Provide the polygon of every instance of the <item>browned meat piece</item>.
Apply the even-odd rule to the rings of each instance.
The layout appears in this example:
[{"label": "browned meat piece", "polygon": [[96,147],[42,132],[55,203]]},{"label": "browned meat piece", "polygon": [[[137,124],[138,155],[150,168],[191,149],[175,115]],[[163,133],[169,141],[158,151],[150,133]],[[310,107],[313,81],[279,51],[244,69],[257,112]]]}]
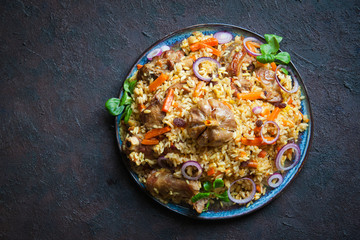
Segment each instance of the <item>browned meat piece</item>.
[{"label": "browned meat piece", "polygon": [[261,79],[261,83],[266,92],[266,98],[268,102],[273,102],[271,103],[277,102],[281,102],[282,98],[280,88],[275,79],[275,72],[264,67],[260,67],[255,69],[256,76],[260,78]]},{"label": "browned meat piece", "polygon": [[190,111],[189,126],[188,130],[191,137],[195,139],[200,146],[210,146],[215,147],[220,146],[225,143],[229,141],[233,138],[233,134],[237,126],[234,117],[233,112],[224,104],[214,99],[204,100],[198,102],[198,106],[191,109]]},{"label": "browned meat piece", "polygon": [[139,80],[150,81],[152,78],[153,80],[159,77],[165,70],[166,69],[163,69],[158,66],[156,66],[154,61],[151,61],[140,68],[137,74],[137,77]]},{"label": "browned meat piece", "polygon": [[225,49],[225,51],[222,51],[222,55],[220,57],[219,63],[223,66],[227,68],[233,60],[233,59],[236,54],[237,53],[236,48],[240,49],[242,48],[240,43],[236,43],[234,42]]},{"label": "browned meat piece", "polygon": [[204,199],[201,199],[197,201],[194,203],[193,204],[194,209],[199,213],[202,213],[203,209],[204,211],[205,206],[209,200],[206,198],[202,198]]},{"label": "browned meat piece", "polygon": [[163,198],[167,200],[172,199],[176,204],[182,200],[188,200],[199,192],[201,185],[199,181],[188,181],[181,179],[175,178],[169,170],[163,168],[156,171],[152,171],[148,177],[146,181],[146,187],[153,196],[159,195]]},{"label": "browned meat piece", "polygon": [[144,153],[145,157],[151,159],[155,157],[154,154],[154,150],[153,152],[152,146],[145,145],[141,144],[141,140],[139,137],[135,136],[128,136],[123,143],[123,148],[124,152],[128,155],[129,154],[133,151],[137,152],[141,152]]},{"label": "browned meat piece", "polygon": [[238,76],[241,71],[241,68],[242,62],[246,54],[246,50],[245,52],[243,48],[243,50],[236,53],[235,54],[230,64],[227,69],[228,73],[232,76]]},{"label": "browned meat piece", "polygon": [[[165,113],[161,111],[162,105],[157,96],[156,94],[151,101],[149,106],[143,111],[140,114],[140,122],[147,128],[152,128],[155,126],[153,125],[160,126],[162,125],[162,121],[166,114],[167,113]],[[150,112],[148,114],[146,110],[150,110]]]},{"label": "browned meat piece", "polygon": [[170,71],[174,69],[174,65],[179,62],[184,55],[183,51],[179,50],[177,51],[169,50],[156,57],[154,57],[152,61],[144,65],[143,67],[139,69],[138,73],[137,78],[141,80],[150,81],[151,79],[155,79],[160,76],[161,73],[165,73]]},{"label": "browned meat piece", "polygon": [[165,61],[167,66],[170,71],[174,69],[174,64],[180,62],[181,59],[184,55],[183,51],[179,50],[177,51],[169,50],[165,52],[160,56],[160,60],[162,57]]}]

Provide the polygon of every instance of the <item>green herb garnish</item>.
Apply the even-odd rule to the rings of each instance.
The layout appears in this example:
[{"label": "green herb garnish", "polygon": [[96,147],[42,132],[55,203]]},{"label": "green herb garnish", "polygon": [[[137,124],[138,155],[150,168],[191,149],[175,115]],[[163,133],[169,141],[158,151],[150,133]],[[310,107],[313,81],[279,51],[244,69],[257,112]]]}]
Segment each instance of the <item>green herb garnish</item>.
[{"label": "green herb garnish", "polygon": [[284,73],[286,75],[290,74],[289,73],[288,70],[284,69],[286,68],[281,68],[280,71]]},{"label": "green herb garnish", "polygon": [[262,55],[256,57],[257,60],[262,63],[270,63],[276,61],[277,61],[284,64],[288,64],[290,61],[290,57],[289,53],[285,52],[282,52],[278,53],[279,49],[279,44],[282,40],[283,38],[279,36],[272,34],[265,34],[264,37],[267,43],[265,44],[260,45],[260,50]]},{"label": "green herb garnish", "polygon": [[133,94],[137,81],[135,80],[131,81],[129,77],[128,79],[125,80],[123,88],[124,88],[124,91],[122,96],[121,99],[117,98],[111,98],[106,102],[105,106],[109,113],[114,116],[117,116],[123,113],[121,117],[122,120],[123,118],[125,123],[128,123],[129,120],[132,112],[131,105],[133,101],[131,94]]},{"label": "green herb garnish", "polygon": [[[220,200],[221,201],[228,202],[230,201],[227,194],[227,191],[223,192],[222,194],[218,194],[211,190],[213,190],[219,188],[223,188],[224,186],[224,181],[221,179],[216,179],[212,184],[209,182],[208,181],[203,183],[203,188],[205,191],[206,192],[201,192],[191,198],[191,201],[194,203],[201,199],[206,198],[216,198]],[[210,202],[209,201],[203,211],[207,211],[210,204]]]},{"label": "green herb garnish", "polygon": [[116,116],[122,113],[125,107],[119,105],[120,103],[120,99],[116,98],[112,98],[108,99],[105,105],[106,108],[109,112],[111,114],[114,116]]}]

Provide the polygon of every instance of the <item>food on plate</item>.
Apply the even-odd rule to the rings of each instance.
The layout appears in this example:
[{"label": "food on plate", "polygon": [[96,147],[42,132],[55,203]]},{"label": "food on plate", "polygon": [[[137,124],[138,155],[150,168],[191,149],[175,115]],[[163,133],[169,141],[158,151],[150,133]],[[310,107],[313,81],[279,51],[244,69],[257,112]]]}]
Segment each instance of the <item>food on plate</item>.
[{"label": "food on plate", "polygon": [[138,71],[125,81],[122,99],[109,99],[106,105],[109,111],[114,115],[121,113],[120,134],[123,143],[122,148],[128,157],[132,168],[148,191],[162,202],[171,202],[191,205],[199,214],[211,207],[225,207],[238,204],[247,206],[260,198],[268,191],[281,185],[286,172],[298,164],[301,154],[300,149],[296,143],[300,133],[308,128],[308,116],[301,113],[301,89],[291,69],[285,65],[290,61],[289,53],[279,52],[279,44],[282,38],[271,34],[265,34],[265,43],[255,38],[246,38],[226,32],[218,32],[213,35],[205,35],[200,32],[194,32],[191,36],[173,47],[165,46],[157,47],[148,53],[146,64],[137,66]]}]

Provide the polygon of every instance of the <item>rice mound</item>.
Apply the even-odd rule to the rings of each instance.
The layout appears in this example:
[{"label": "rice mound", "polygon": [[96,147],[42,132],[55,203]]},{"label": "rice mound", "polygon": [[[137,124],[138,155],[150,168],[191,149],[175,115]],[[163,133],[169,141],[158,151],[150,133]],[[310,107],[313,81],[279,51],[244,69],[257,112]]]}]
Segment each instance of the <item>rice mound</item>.
[{"label": "rice mound", "polygon": [[[174,88],[174,98],[171,106],[159,125],[151,126],[151,128],[161,128],[167,125],[172,129],[158,137],[159,143],[151,146],[145,146],[152,151],[150,155],[137,149],[126,151],[132,167],[144,184],[152,173],[161,169],[157,160],[158,156],[165,157],[171,167],[168,171],[174,179],[184,179],[181,170],[181,165],[188,161],[197,161],[201,166],[203,171],[197,183],[200,190],[201,184],[207,181],[212,182],[216,179],[222,179],[225,185],[222,191],[226,191],[234,181],[248,176],[255,182],[257,189],[255,196],[247,205],[259,199],[268,189],[266,183],[269,176],[276,172],[282,172],[276,168],[275,161],[279,148],[290,142],[296,142],[300,132],[306,130],[308,118],[300,113],[301,89],[291,94],[280,90],[282,102],[287,103],[274,121],[280,126],[280,135],[275,144],[251,145],[245,145],[242,139],[252,140],[258,137],[257,121],[265,122],[276,106],[272,103],[263,99],[251,100],[240,99],[234,96],[235,91],[232,86],[240,85],[239,78],[246,80],[251,86],[246,90],[243,89],[242,93],[251,92],[262,92],[264,89],[256,72],[248,68],[251,63],[256,69],[260,67],[271,70],[270,64],[261,64],[247,54],[250,61],[242,64],[239,76],[231,76],[226,67],[222,66],[217,69],[217,76],[210,82],[203,84],[200,95],[193,94],[200,81],[194,74],[193,70],[189,63],[189,58],[196,59],[203,57],[210,57],[219,61],[226,58],[229,53],[228,47],[235,43],[238,52],[243,51],[243,37],[237,35],[231,42],[213,47],[221,51],[220,57],[213,55],[210,49],[204,48],[194,51],[190,51],[190,45],[214,36],[196,32],[190,37],[182,41],[178,47],[185,54],[167,71],[168,79],[164,82],[152,93],[149,89],[149,85],[156,78],[140,79],[139,74],[134,74],[130,80],[136,80],[137,84],[132,97],[134,100],[131,107],[133,111],[128,124],[120,123],[120,135],[124,144],[129,137],[136,136],[141,141],[149,130],[149,126],[145,126],[141,119],[141,115],[151,103],[152,99],[157,98],[159,102],[163,102],[170,87],[176,84],[182,84],[181,88]],[[190,133],[189,124],[192,109],[197,107],[200,101],[215,100],[225,105],[232,111],[236,124],[230,140],[219,146],[201,146]],[[193,204],[188,196],[185,198],[169,190],[169,196],[165,197],[154,187],[150,191],[154,196],[165,202],[172,201],[176,203],[182,202]],[[291,76],[279,73],[279,77],[284,87],[292,88]],[[206,75],[214,66],[205,64],[200,68],[200,73]],[[173,123],[177,117],[187,122],[187,127],[178,127]],[[239,198],[245,198],[250,191],[239,189]],[[259,106],[263,109],[262,114],[254,114],[252,108]],[[266,156],[258,157],[261,151],[266,151]],[[249,166],[249,162],[257,162],[256,167]],[[216,198],[209,201],[215,202]],[[283,160],[287,157],[285,153]]]}]

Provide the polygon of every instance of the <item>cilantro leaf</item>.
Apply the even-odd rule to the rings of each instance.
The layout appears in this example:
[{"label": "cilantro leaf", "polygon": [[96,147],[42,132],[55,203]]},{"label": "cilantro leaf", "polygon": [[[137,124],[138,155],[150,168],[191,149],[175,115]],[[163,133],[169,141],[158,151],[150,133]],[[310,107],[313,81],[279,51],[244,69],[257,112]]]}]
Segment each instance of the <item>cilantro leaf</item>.
[{"label": "cilantro leaf", "polygon": [[120,105],[128,105],[132,103],[132,99],[126,91],[124,91],[122,96],[120,100]]},{"label": "cilantro leaf", "polygon": [[278,53],[275,57],[275,59],[281,62],[282,63],[287,64],[289,63],[291,59],[289,53],[285,52],[282,52]]},{"label": "cilantro leaf", "polygon": [[213,188],[220,188],[224,186],[224,181],[221,179],[216,179],[213,183]]},{"label": "cilantro leaf", "polygon": [[264,44],[260,45],[260,50],[263,55],[270,54],[271,54],[271,49],[272,49],[270,45],[268,44]]},{"label": "cilantro leaf", "polygon": [[266,41],[267,42],[269,43],[271,38],[275,38],[279,44],[280,43],[282,41],[283,37],[272,34],[265,34],[264,37]]},{"label": "cilantro leaf", "polygon": [[216,194],[214,195],[222,201],[227,202],[229,202],[230,201],[228,197],[227,191],[226,191],[221,194]]},{"label": "cilantro leaf", "polygon": [[207,211],[210,205],[210,201],[208,201],[204,209],[203,208],[203,212]]},{"label": "cilantro leaf", "polygon": [[269,47],[270,45],[269,50],[271,54],[276,54],[279,50],[279,43],[275,37],[271,37],[268,43]]},{"label": "cilantro leaf", "polygon": [[201,199],[206,198],[210,196],[210,193],[208,192],[204,193],[199,193],[191,198],[191,201],[194,203]]},{"label": "cilantro leaf", "polygon": [[137,83],[137,81],[135,80],[131,81],[130,78],[127,78],[124,83],[124,86],[123,87],[125,91],[130,93],[132,94],[134,90]]},{"label": "cilantro leaf", "polygon": [[106,108],[111,115],[115,116],[119,115],[123,112],[124,108],[124,106],[120,106],[120,99],[116,98],[111,98],[109,99],[108,99],[105,105]]},{"label": "cilantro leaf", "polygon": [[286,76],[287,75],[289,74],[288,70],[284,69],[286,68],[282,68],[280,69],[282,73],[283,72]]},{"label": "cilantro leaf", "polygon": [[265,55],[261,55],[256,57],[257,61],[259,61],[261,63],[269,63],[274,62],[275,58],[276,57],[272,54],[263,54]]},{"label": "cilantro leaf", "polygon": [[206,192],[207,190],[209,192],[212,188],[211,183],[207,181],[207,182],[204,183],[203,186]]},{"label": "cilantro leaf", "polygon": [[132,111],[131,105],[127,105],[125,109],[125,111],[123,115],[124,117],[124,122],[127,123],[128,123],[129,120],[131,115]]}]

